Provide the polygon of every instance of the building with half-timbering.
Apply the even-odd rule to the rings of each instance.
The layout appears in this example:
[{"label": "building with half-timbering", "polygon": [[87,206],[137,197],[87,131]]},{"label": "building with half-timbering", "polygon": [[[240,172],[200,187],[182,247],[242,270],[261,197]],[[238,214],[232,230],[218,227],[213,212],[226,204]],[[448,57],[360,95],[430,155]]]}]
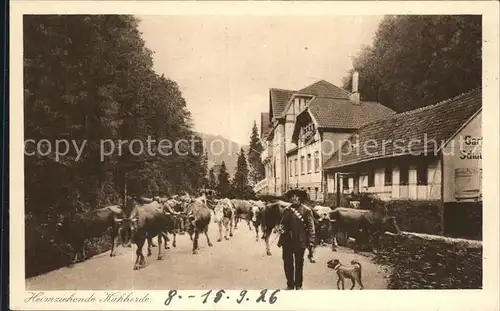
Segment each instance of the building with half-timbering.
[{"label": "building with half-timbering", "polygon": [[390,117],[366,124],[358,129],[323,165],[327,182],[325,194],[341,194],[366,192],[375,194],[386,201],[405,201],[408,207],[415,202],[434,202],[438,209],[435,220],[421,219],[428,222],[433,221],[440,222],[439,226],[441,233],[457,236],[477,238],[481,236],[482,224],[482,136],[481,127],[482,93],[480,88],[436,104],[394,115]]},{"label": "building with half-timbering", "polygon": [[261,155],[265,168],[265,179],[255,187],[256,192],[280,195],[290,189],[305,189],[312,200],[320,201],[324,199],[326,180],[323,171],[323,165],[343,142],[347,139],[358,129],[365,124],[394,115],[394,111],[376,102],[361,101],[358,91],[358,74],[353,75],[353,91],[349,92],[326,81],[322,80],[297,91],[272,88],[269,92],[269,112],[261,114],[261,137],[265,143],[265,148]]}]

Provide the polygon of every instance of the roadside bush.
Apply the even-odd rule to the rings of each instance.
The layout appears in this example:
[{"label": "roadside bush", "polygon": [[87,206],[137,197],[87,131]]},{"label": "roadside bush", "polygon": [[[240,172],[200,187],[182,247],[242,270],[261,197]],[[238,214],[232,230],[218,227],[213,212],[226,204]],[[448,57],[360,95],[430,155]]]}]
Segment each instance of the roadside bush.
[{"label": "roadside bush", "polygon": [[396,201],[389,201],[385,203],[388,210],[389,215],[397,217],[396,218],[397,223],[401,230],[412,232],[432,234],[441,234],[441,210],[439,201],[425,201],[403,200],[398,200]]},{"label": "roadside bush", "polygon": [[[36,220],[28,220],[25,226],[25,278],[33,277],[71,264],[74,254],[74,252],[69,244],[56,237],[56,227],[50,224],[42,223]],[[111,248],[110,238],[107,233],[104,237],[92,239],[86,242],[86,254],[88,258],[107,251]]]},{"label": "roadside bush", "polygon": [[[336,193],[327,193],[324,199],[324,205],[327,206],[334,208],[336,207],[336,202],[337,198]],[[340,195],[340,206],[343,207],[348,207],[349,205],[349,200],[350,196],[342,193]]]},{"label": "roadside bush", "polygon": [[482,289],[482,243],[478,241],[453,239],[439,236],[404,234],[400,236],[392,235],[383,235],[381,242],[381,248],[374,258],[375,262],[393,267],[390,277],[389,288],[394,289]]}]

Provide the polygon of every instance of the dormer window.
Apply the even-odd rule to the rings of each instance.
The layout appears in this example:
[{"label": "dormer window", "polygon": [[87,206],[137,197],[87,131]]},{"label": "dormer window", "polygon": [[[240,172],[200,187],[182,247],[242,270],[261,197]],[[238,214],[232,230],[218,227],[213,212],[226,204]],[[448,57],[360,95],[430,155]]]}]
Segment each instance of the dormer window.
[{"label": "dormer window", "polygon": [[310,99],[309,97],[303,96],[296,96],[294,99],[294,108],[295,114],[297,114],[301,112],[301,111],[305,109]]}]

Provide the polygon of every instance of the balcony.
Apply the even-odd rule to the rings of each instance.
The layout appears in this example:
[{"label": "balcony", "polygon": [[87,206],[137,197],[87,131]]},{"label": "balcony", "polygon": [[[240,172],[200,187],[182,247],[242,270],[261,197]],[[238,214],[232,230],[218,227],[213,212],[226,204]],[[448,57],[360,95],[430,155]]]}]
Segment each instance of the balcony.
[{"label": "balcony", "polygon": [[262,151],[261,156],[261,162],[266,162],[267,159],[272,156],[272,146],[268,146]]},{"label": "balcony", "polygon": [[267,185],[268,187],[267,179],[263,179],[256,184],[253,189],[255,193],[267,193]]}]

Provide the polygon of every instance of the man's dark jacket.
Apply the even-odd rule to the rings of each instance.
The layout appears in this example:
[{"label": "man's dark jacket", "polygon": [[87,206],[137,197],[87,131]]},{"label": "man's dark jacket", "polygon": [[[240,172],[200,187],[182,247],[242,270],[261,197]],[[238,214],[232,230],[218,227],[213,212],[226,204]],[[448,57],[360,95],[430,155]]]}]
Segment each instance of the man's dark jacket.
[{"label": "man's dark jacket", "polygon": [[[291,205],[283,211],[282,223],[284,232],[281,235],[278,244],[287,247],[291,246],[296,249],[306,249],[309,245],[315,241],[315,231],[313,215],[311,209],[304,205],[302,205],[295,207]],[[292,209],[295,208],[302,217],[303,221],[302,221],[297,217]]]}]

